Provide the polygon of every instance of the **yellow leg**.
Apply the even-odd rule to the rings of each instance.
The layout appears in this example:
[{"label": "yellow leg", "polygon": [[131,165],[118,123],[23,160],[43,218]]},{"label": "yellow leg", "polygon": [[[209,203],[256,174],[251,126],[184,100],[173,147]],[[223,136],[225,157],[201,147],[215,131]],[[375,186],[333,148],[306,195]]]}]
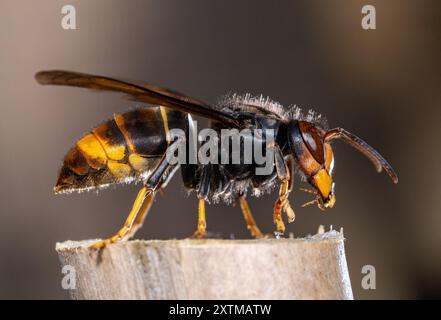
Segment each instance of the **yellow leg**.
[{"label": "yellow leg", "polygon": [[285,193],[284,198],[282,201],[282,205],[283,209],[287,216],[288,222],[289,223],[290,223],[294,222],[295,218],[295,214],[289,202],[288,197],[293,188],[294,177],[293,176],[293,171],[292,166],[293,168],[292,158],[289,158],[288,163],[288,168],[289,176],[287,182],[287,189]]},{"label": "yellow leg", "polygon": [[122,240],[127,240],[133,237],[136,233],[142,226],[145,219],[153,203],[154,197],[155,199],[155,194],[154,192],[150,192],[146,197],[132,226],[128,231],[124,237],[123,236]]},{"label": "yellow leg", "polygon": [[201,198],[200,197],[199,202],[198,221],[197,230],[194,232],[193,237],[198,238],[205,238],[206,236],[206,226],[205,207],[205,200]]},{"label": "yellow leg", "polygon": [[283,234],[285,230],[285,226],[283,221],[282,219],[281,210],[282,212],[282,207],[280,199],[279,198],[276,202],[273,215],[275,226],[276,224],[276,229],[278,233]]},{"label": "yellow leg", "polygon": [[243,196],[239,196],[240,204],[243,214],[247,224],[247,227],[251,234],[254,238],[259,238],[263,237],[263,235],[259,228],[257,226],[250,210],[248,204],[246,200]]},{"label": "yellow leg", "polygon": [[[140,226],[138,222],[142,223],[143,220],[147,212],[150,207],[154,197],[154,194],[152,190],[144,186],[138,193],[133,205],[132,209],[129,214],[126,220],[124,226],[112,237],[95,243],[90,247],[98,249],[104,247],[108,244],[127,239],[133,236],[137,230]],[[132,230],[133,226],[136,229]]]},{"label": "yellow leg", "polygon": [[288,180],[283,180],[281,186],[278,199],[275,204],[273,216],[275,225],[276,225],[277,232],[283,234],[285,230],[285,226],[282,217],[282,207],[287,214],[290,222],[294,221],[294,212],[290,206],[288,200],[289,188]]},{"label": "yellow leg", "polygon": [[294,222],[295,218],[295,213],[291,206],[289,202],[288,197],[287,197],[282,200],[282,205],[283,209],[286,214],[288,219],[288,223],[290,223]]}]

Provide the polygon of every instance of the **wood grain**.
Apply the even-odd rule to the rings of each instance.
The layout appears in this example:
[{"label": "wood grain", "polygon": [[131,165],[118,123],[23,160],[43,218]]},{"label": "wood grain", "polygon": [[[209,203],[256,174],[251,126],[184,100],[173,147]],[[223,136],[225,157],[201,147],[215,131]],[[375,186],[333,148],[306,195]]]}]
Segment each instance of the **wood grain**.
[{"label": "wood grain", "polygon": [[67,265],[74,266],[76,273],[76,289],[69,290],[73,299],[353,299],[351,285],[345,256],[343,235],[335,230],[304,238],[292,239],[229,240],[210,239],[206,240],[138,240],[116,243],[99,252],[91,250],[86,246],[96,240],[58,243],[56,247],[62,266]]}]

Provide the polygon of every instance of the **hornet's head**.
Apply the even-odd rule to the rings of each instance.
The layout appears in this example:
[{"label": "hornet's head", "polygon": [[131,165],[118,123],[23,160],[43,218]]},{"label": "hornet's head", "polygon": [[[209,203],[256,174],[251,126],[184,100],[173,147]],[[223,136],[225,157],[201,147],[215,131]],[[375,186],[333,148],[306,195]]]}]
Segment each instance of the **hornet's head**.
[{"label": "hornet's head", "polygon": [[335,183],[333,182],[332,175],[334,164],[334,158],[332,149],[330,143],[333,139],[340,139],[366,156],[373,163],[378,173],[384,169],[388,174],[394,183],[398,183],[398,178],[392,167],[389,164],[377,151],[360,138],[342,128],[336,128],[326,131],[310,122],[297,120],[293,120],[288,125],[288,136],[289,146],[300,169],[306,176],[309,182],[315,190],[313,191],[318,197],[310,203],[317,202],[319,208],[323,209],[327,207],[332,208],[336,200],[334,190]]},{"label": "hornet's head", "polygon": [[332,174],[334,166],[334,158],[332,149],[330,143],[324,142],[325,131],[317,127],[310,122],[294,120],[288,126],[288,137],[290,148],[301,171],[306,175],[308,182],[312,185],[316,192],[317,196],[316,202],[320,208],[333,207],[336,200],[334,190],[335,183],[333,181]]}]

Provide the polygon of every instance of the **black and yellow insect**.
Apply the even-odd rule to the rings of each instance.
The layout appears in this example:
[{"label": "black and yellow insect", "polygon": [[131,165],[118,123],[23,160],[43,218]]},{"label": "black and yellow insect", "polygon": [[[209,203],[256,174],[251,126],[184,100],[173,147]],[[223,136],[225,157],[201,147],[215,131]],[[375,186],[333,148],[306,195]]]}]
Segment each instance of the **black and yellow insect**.
[{"label": "black and yellow insect", "polygon": [[[316,203],[320,209],[332,208],[336,202],[333,177],[334,157],[330,142],[334,139],[341,139],[368,157],[380,173],[384,168],[395,184],[399,180],[392,168],[381,155],[361,139],[341,128],[329,130],[322,118],[311,113],[304,115],[297,107],[285,108],[269,99],[253,98],[249,96],[230,96],[217,105],[211,105],[175,92],[145,83],[130,82],[104,77],[66,71],[43,71],[36,74],[37,81],[42,84],[63,85],[126,93],[132,99],[150,105],[117,115],[97,127],[78,141],[65,158],[58,180],[54,189],[56,193],[63,193],[100,188],[117,183],[128,183],[141,180],[143,184],[124,225],[112,238],[93,244],[98,248],[119,240],[131,238],[142,224],[158,190],[163,189],[180,166],[185,188],[196,191],[199,201],[199,216],[196,237],[206,237],[205,202],[223,200],[228,203],[238,201],[250,231],[254,237],[261,237],[262,233],[256,225],[245,198],[250,188],[253,195],[258,195],[280,185],[279,196],[274,206],[273,218],[278,233],[283,234],[285,227],[282,217],[282,212],[286,213],[289,222],[294,221],[294,212],[287,198],[293,187],[294,171],[298,172],[314,189],[306,191],[315,194],[315,199],[309,203]],[[194,131],[190,114],[201,116],[211,120],[210,127],[216,130],[227,128],[248,129],[272,129],[275,133],[275,142],[268,146],[274,153],[272,172],[264,175],[256,175],[257,162],[245,163],[242,155],[239,164],[173,164],[166,160],[166,152],[176,148],[177,141],[171,139],[170,128],[181,128],[187,136]],[[252,135],[252,139],[266,145],[265,138]]]}]

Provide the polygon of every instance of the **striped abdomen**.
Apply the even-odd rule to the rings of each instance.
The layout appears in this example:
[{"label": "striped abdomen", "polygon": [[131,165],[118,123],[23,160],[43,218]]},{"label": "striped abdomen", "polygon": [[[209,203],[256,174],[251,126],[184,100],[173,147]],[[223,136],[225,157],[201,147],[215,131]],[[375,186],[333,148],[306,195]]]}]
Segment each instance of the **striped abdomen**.
[{"label": "striped abdomen", "polygon": [[77,142],[66,156],[56,185],[54,189],[56,193],[86,190],[115,183],[127,182],[148,177],[150,171],[154,169],[164,154],[170,142],[169,129],[176,128],[186,128],[187,114],[161,107],[147,107],[115,115],[114,118],[97,127]]}]

